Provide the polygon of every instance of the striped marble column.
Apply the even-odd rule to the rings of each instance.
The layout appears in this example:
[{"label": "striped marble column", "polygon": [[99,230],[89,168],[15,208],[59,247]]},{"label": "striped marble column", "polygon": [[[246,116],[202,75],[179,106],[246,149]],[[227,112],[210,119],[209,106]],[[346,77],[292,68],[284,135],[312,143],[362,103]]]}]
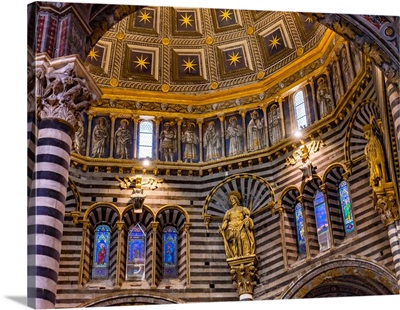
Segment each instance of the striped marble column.
[{"label": "striped marble column", "polygon": [[40,54],[35,61],[35,66],[44,72],[42,81],[44,86],[43,95],[37,102],[38,115],[36,144],[34,148],[35,159],[28,208],[28,302],[28,306],[38,309],[55,308],[63,228],[70,162],[70,155],[75,131],[74,127],[82,112],[91,102],[100,96],[100,91],[91,78],[80,60],[75,56],[70,56],[57,59],[51,59],[45,54]]},{"label": "striped marble column", "polygon": [[[390,107],[392,114],[394,125],[395,132],[396,136],[397,149],[399,154],[400,154],[400,97],[398,89],[391,83],[387,85],[387,94]],[[400,156],[399,159],[400,161]]]},{"label": "striped marble column", "polygon": [[28,211],[28,305],[37,308],[54,308],[56,297],[56,290],[58,275],[65,208],[68,180],[70,154],[74,130],[71,125],[59,119],[44,119],[39,124],[39,133],[37,145],[36,161],[32,189]]},{"label": "striped marble column", "polygon": [[388,225],[387,229],[388,231],[389,241],[393,257],[393,261],[395,270],[395,274],[398,282],[398,286],[400,287],[400,241],[398,237],[398,235],[397,228],[395,223],[391,223],[393,224]]}]

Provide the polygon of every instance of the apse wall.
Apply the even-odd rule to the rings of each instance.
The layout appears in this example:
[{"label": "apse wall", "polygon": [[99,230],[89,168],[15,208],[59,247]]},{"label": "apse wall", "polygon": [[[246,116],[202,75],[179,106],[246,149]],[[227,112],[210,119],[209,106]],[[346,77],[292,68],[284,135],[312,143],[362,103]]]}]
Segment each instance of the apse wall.
[{"label": "apse wall", "polygon": [[[95,283],[89,278],[93,251],[91,242],[85,236],[83,216],[96,205],[105,207],[90,219],[92,225],[111,221],[111,209],[123,212],[128,206],[132,189],[122,189],[117,179],[132,176],[131,170],[113,167],[100,171],[92,168],[84,169],[82,164],[70,165],[70,184],[67,201],[57,295],[57,308],[96,305],[149,304],[184,302],[218,302],[239,300],[232,282],[225,254],[223,240],[218,228],[222,224],[221,219],[213,217],[207,224],[204,215],[205,200],[212,190],[228,178],[237,175],[252,175],[262,178],[273,190],[275,206],[252,214],[255,225],[256,253],[258,257],[258,277],[254,291],[254,299],[259,300],[279,299],[300,276],[317,268],[326,262],[340,257],[350,261],[365,260],[394,274],[394,267],[387,232],[372,204],[369,182],[369,169],[363,153],[366,141],[362,136],[362,127],[368,123],[371,115],[380,119],[384,111],[380,105],[374,80],[370,78],[360,81],[360,87],[354,86],[341,110],[336,112],[337,117],[311,134],[315,138],[302,141],[310,148],[310,158],[315,170],[312,181],[304,180],[300,166],[301,162],[297,152],[302,144],[270,156],[262,154],[243,165],[220,165],[221,169],[213,168],[203,175],[183,175],[162,173],[155,175],[149,170],[144,175],[162,180],[155,190],[146,190],[145,207],[161,216],[152,216],[148,210],[142,216],[131,214],[133,220],[141,221],[150,240],[147,244],[146,279],[139,284],[125,281],[122,273],[119,278]],[[329,250],[319,252],[310,240],[311,253],[309,258],[296,257],[297,246],[291,221],[290,206],[283,196],[290,189],[304,197],[311,196],[319,184],[324,184],[328,188],[343,178],[347,179],[355,227],[354,233],[347,237],[335,233],[335,243]],[[176,224],[179,229],[179,276],[173,280],[163,278],[160,262],[162,250],[160,229],[163,224]],[[337,206],[337,197],[327,190],[331,227],[338,230],[341,224],[340,213],[335,213],[335,198]],[[79,208],[80,219],[74,224],[72,215]],[[114,228],[113,240],[118,239],[118,229]],[[389,286],[391,279],[380,279]],[[309,238],[315,233],[310,225]],[[125,250],[113,250],[124,255]],[[162,224],[151,224],[157,221]]]}]

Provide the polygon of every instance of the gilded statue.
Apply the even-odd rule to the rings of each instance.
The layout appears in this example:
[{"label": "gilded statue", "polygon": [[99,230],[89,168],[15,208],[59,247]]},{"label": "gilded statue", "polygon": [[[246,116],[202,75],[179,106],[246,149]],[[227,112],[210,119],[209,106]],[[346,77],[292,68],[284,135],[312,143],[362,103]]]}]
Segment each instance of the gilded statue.
[{"label": "gilded statue", "polygon": [[376,123],[375,118],[371,117],[370,124],[365,125],[363,128],[364,136],[367,141],[364,151],[367,160],[370,173],[370,186],[374,187],[377,186],[382,186],[387,180],[386,170],[385,165],[385,157],[383,148],[381,143],[378,137],[374,132],[374,124]]},{"label": "gilded statue", "polygon": [[241,195],[238,191],[233,191],[228,194],[228,200],[231,207],[224,215],[222,226],[220,227],[220,231],[223,237],[226,255],[227,258],[236,258],[255,254],[255,241],[253,232],[254,228],[253,220],[250,217],[250,210],[247,208],[241,205]]}]

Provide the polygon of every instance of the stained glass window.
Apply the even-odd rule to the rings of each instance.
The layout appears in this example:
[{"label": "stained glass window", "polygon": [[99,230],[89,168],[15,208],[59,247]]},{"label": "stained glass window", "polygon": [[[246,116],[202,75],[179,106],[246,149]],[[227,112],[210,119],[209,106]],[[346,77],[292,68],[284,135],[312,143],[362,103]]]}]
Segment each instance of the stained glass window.
[{"label": "stained glass window", "polygon": [[306,250],[305,229],[304,224],[302,208],[302,204],[301,203],[297,203],[295,207],[295,219],[297,234],[299,256],[302,257],[306,254]]},{"label": "stained glass window", "polygon": [[109,226],[105,225],[100,225],[95,228],[94,245],[93,262],[92,275],[92,279],[108,279],[109,260],[109,256],[110,240],[111,230]]},{"label": "stained glass window", "polygon": [[329,234],[329,228],[324,197],[324,195],[321,191],[317,191],[314,200],[314,208],[317,230],[318,240],[321,251],[328,249],[330,247]]},{"label": "stained glass window", "polygon": [[294,107],[295,115],[297,130],[307,127],[307,121],[305,103],[303,91],[299,91],[295,94],[294,99]]},{"label": "stained glass window", "polygon": [[342,181],[339,185],[339,191],[341,206],[344,223],[344,227],[345,231],[346,234],[350,233],[354,231],[354,223],[351,204],[349,194],[348,185],[346,181]]},{"label": "stained glass window", "polygon": [[175,227],[171,226],[167,226],[163,232],[163,255],[164,277],[167,278],[174,278],[178,276],[177,248],[177,231]]},{"label": "stained glass window", "polygon": [[127,240],[127,256],[126,279],[129,280],[145,280],[145,267],[146,245],[146,235],[143,230],[139,223],[133,227],[129,230]]},{"label": "stained glass window", "polygon": [[143,120],[139,123],[139,158],[147,158],[145,157],[152,158],[153,156],[153,121]]}]

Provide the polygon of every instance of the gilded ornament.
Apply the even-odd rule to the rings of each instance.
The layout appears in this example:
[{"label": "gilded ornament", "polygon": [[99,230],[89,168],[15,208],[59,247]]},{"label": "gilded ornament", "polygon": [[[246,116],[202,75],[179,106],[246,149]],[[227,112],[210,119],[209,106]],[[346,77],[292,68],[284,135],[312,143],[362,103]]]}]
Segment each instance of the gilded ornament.
[{"label": "gilded ornament", "polygon": [[170,90],[170,86],[168,84],[164,84],[161,86],[161,90],[164,92],[168,92]]},{"label": "gilded ornament", "polygon": [[214,40],[212,37],[207,37],[206,39],[206,43],[209,45],[213,44]]},{"label": "gilded ornament", "polygon": [[299,49],[298,47],[296,51],[297,55],[298,56],[302,56],[304,52],[304,48],[303,47],[299,47]]},{"label": "gilded ornament", "polygon": [[259,71],[257,74],[257,79],[263,79],[265,76],[265,72],[263,71]]},{"label": "gilded ornament", "polygon": [[126,35],[122,32],[118,32],[116,35],[116,38],[119,40],[123,40],[125,36]]},{"label": "gilded ornament", "polygon": [[170,44],[170,42],[169,38],[166,37],[162,39],[162,44],[166,46]]},{"label": "gilded ornament", "polygon": [[252,35],[254,32],[254,28],[250,26],[247,28],[247,33],[248,35]]},{"label": "gilded ornament", "polygon": [[119,83],[119,82],[116,78],[112,78],[109,83],[111,83],[109,84],[113,87],[117,87]]},{"label": "gilded ornament", "polygon": [[218,88],[218,86],[219,86],[217,82],[212,82],[211,84],[211,88],[214,90]]}]

